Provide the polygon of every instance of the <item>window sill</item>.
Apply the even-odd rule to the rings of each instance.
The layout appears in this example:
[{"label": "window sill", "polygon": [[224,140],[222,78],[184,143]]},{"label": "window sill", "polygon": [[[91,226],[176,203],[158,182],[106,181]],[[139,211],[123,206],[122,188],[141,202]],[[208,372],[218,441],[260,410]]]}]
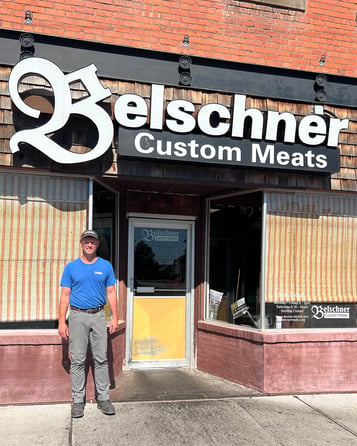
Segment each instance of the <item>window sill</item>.
[{"label": "window sill", "polygon": [[[62,345],[62,339],[59,335],[56,329],[25,329],[13,330],[8,329],[0,331],[0,345],[4,346],[5,345]],[[119,330],[111,337],[116,337],[121,331],[125,329],[127,323],[123,320],[119,320]]]},{"label": "window sill", "polygon": [[286,343],[313,342],[357,342],[357,329],[353,328],[339,329],[285,329],[279,330],[273,329],[265,331],[261,331],[245,326],[239,326],[211,321],[203,321],[198,321],[198,330],[209,332],[234,338],[240,338],[255,342],[267,344]]}]

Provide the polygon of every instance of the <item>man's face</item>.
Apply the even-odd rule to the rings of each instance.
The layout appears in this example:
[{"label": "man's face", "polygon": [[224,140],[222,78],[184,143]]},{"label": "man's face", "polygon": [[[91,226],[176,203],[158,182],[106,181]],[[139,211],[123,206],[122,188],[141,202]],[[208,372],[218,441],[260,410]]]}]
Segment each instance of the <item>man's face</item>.
[{"label": "man's face", "polygon": [[81,244],[83,252],[90,255],[95,253],[99,245],[99,241],[93,237],[85,237],[81,240]]}]

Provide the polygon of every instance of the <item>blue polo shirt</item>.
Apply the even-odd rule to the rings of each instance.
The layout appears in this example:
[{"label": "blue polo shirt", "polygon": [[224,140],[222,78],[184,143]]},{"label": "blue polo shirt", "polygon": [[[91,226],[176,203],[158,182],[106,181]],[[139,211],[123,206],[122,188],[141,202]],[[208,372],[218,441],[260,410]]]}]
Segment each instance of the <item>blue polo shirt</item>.
[{"label": "blue polo shirt", "polygon": [[95,262],[89,264],[85,263],[79,258],[67,264],[62,275],[60,286],[71,288],[70,297],[70,305],[83,309],[96,308],[106,304],[106,288],[116,284],[116,281],[111,263],[99,257]]}]

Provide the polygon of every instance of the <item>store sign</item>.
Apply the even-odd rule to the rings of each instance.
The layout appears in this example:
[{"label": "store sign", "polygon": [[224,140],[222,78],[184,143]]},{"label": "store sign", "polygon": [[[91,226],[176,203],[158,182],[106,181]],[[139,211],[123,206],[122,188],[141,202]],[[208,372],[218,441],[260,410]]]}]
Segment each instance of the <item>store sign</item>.
[{"label": "store sign", "polygon": [[312,318],[319,320],[322,319],[350,319],[350,306],[332,305],[311,305],[311,312]]},{"label": "store sign", "polygon": [[[122,156],[224,165],[297,170],[331,173],[339,170],[339,152],[337,148],[341,130],[348,128],[349,120],[312,114],[299,119],[289,112],[265,111],[246,107],[246,95],[233,94],[231,109],[219,103],[206,104],[197,109],[191,101],[180,99],[165,102],[165,86],[152,84],[150,101],[136,94],[124,94],[117,99],[114,109],[114,116],[119,125],[118,154]],[[9,83],[10,95],[15,105],[25,114],[38,119],[40,111],[29,107],[20,96],[18,89],[21,78],[33,74],[45,78],[52,87],[55,101],[53,115],[47,123],[38,127],[17,132],[9,141],[12,152],[18,151],[21,143],[28,143],[59,163],[70,164],[93,160],[104,154],[110,146],[113,138],[113,124],[109,115],[97,103],[111,95],[109,88],[103,88],[96,75],[97,69],[94,64],[66,75],[50,61],[37,58],[27,58],[17,64],[11,72]],[[83,154],[73,153],[55,143],[49,136],[62,129],[72,114],[80,115],[91,120],[98,129],[98,142],[92,150]],[[89,95],[73,103],[69,85],[75,81],[82,81]]]},{"label": "store sign", "polygon": [[152,229],[146,228],[142,230],[142,239],[147,242],[178,242],[179,240],[179,233],[180,232],[166,229]]}]

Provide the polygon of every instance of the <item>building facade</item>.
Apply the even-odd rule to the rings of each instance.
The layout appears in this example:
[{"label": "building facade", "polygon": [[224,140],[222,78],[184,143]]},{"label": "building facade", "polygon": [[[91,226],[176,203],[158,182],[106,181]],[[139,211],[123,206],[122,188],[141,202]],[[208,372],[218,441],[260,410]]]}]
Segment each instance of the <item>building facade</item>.
[{"label": "building facade", "polygon": [[[356,321],[357,281],[357,166],[356,3],[291,0],[255,1],[249,2],[140,2],[66,2],[32,7],[20,2],[6,2],[0,30],[0,286],[0,404],[70,400],[68,347],[57,334],[59,281],[64,265],[79,254],[79,234],[87,227],[96,229],[101,236],[100,255],[112,261],[118,281],[120,329],[109,341],[110,375],[112,386],[123,369],[183,367],[200,369],[268,393],[357,391]],[[88,379],[87,398],[93,398],[93,389]]]}]

